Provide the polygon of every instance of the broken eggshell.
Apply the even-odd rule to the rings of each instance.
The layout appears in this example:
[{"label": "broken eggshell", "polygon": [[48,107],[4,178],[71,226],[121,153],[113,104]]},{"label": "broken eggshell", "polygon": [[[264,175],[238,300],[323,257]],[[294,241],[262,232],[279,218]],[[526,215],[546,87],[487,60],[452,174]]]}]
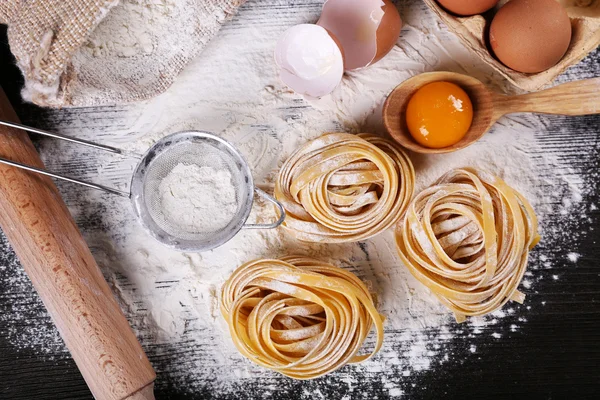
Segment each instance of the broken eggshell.
[{"label": "broken eggshell", "polygon": [[332,92],[341,81],[344,70],[344,58],[343,53],[335,38],[323,27],[312,24],[301,24],[288,29],[278,41],[275,50],[275,61],[280,70],[280,77],[283,82],[297,93],[317,98],[324,96]]},{"label": "broken eggshell", "polygon": [[340,42],[345,56],[345,70],[353,70],[365,67],[378,61],[388,53],[394,46],[400,34],[402,23],[398,10],[389,0],[327,0],[324,4],[320,19],[317,24],[323,27],[333,34]]}]

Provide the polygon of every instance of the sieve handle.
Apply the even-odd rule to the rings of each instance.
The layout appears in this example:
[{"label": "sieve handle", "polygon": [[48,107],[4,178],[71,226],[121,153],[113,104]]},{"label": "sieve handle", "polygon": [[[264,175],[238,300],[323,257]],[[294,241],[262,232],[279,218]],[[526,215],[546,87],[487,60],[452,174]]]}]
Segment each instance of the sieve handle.
[{"label": "sieve handle", "polygon": [[[127,152],[120,149],[83,140],[74,138],[56,133],[49,132],[26,126],[19,123],[2,120],[0,120],[0,125],[46,136],[70,142],[79,144],[113,153],[127,156],[140,158],[139,155]],[[6,159],[0,157],[0,163],[58,179],[74,183],[124,197],[129,198],[131,193],[70,177],[53,173],[43,169]]]},{"label": "sieve handle", "polygon": [[276,222],[269,224],[245,224],[241,229],[273,229],[279,227],[283,222],[286,216],[285,210],[280,202],[260,189],[256,187],[254,189],[257,194],[264,199],[272,203],[276,206],[278,210],[279,218]]},{"label": "sieve handle", "polygon": [[62,180],[74,183],[106,192],[128,198],[130,197],[130,193],[116,189],[93,183],[74,178],[56,174],[43,169],[9,160],[4,158],[0,157],[0,164],[4,164],[32,172]]},{"label": "sieve handle", "polygon": [[0,120],[0,125],[23,130],[29,132],[69,142],[74,143],[109,152],[126,156],[140,158],[141,156],[137,154],[131,153],[121,149],[110,146],[104,145],[81,139],[79,139],[56,133],[46,131],[31,127],[18,123],[2,120]]}]

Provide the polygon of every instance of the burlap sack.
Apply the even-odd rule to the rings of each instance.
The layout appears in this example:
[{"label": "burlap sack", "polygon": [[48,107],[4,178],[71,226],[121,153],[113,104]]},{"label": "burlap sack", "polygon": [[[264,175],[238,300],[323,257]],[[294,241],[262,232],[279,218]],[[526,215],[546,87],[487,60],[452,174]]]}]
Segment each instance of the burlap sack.
[{"label": "burlap sack", "polygon": [[167,89],[184,66],[197,55],[225,22],[245,0],[27,0],[26,0],[0,0],[0,23],[8,24],[9,45],[25,78],[25,84],[22,93],[24,99],[40,105],[53,107],[107,105],[146,99],[156,95]]}]

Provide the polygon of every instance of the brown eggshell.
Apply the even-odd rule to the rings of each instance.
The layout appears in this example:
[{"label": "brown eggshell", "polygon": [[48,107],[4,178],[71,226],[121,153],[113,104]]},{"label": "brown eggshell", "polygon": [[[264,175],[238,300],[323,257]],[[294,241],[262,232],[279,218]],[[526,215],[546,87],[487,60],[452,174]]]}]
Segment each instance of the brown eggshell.
[{"label": "brown eggshell", "polygon": [[323,10],[317,24],[326,29],[336,38],[344,52],[345,58],[345,66],[347,70],[356,70],[367,66],[379,60],[393,48],[400,34],[402,23],[398,10],[390,0],[326,0],[323,6]]},{"label": "brown eggshell", "polygon": [[371,61],[370,65],[380,60],[392,50],[399,38],[402,26],[402,21],[399,13],[395,5],[389,0],[382,0],[385,4],[382,8],[384,12],[384,15],[377,30],[377,52],[373,60]]},{"label": "brown eggshell", "polygon": [[448,11],[461,16],[469,16],[483,13],[489,10],[495,6],[500,0],[436,0],[440,5]]},{"label": "brown eggshell", "polygon": [[571,39],[571,22],[564,8],[555,0],[512,0],[502,7],[495,15],[490,27],[489,38],[492,51],[499,60],[508,67],[519,72],[534,73],[544,71],[558,63],[568,49]]}]

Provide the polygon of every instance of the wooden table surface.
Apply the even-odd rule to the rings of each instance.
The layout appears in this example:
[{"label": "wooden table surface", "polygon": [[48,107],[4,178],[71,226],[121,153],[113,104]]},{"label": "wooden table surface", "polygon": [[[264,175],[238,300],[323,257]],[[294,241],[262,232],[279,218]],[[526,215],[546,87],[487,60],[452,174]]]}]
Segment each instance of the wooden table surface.
[{"label": "wooden table surface", "polygon": [[[527,291],[529,307],[516,308],[515,314],[500,320],[493,328],[503,332],[502,338],[491,340],[489,335],[472,335],[467,326],[455,325],[451,337],[433,339],[453,356],[446,362],[405,378],[386,371],[401,384],[405,398],[477,397],[513,398],[599,398],[600,392],[600,218],[600,198],[599,186],[600,154],[600,115],[574,119],[546,116],[546,131],[539,140],[544,152],[559,154],[563,161],[567,161],[592,188],[575,211],[587,210],[587,218],[574,227],[556,222],[555,229],[574,229],[561,238],[569,243],[554,243],[545,239],[534,251],[552,255],[552,274],[560,275],[560,280],[544,279],[536,283],[535,290]],[[23,276],[20,266],[4,237],[0,234],[0,399],[91,399],[91,395],[71,358],[59,339],[41,302]],[[265,387],[275,384],[278,389],[269,394],[272,399],[346,398],[382,399],[390,397],[388,390],[370,372],[355,376],[358,380],[351,393],[339,380],[326,378],[308,382],[297,382],[286,379],[262,380],[246,383],[233,395],[210,391],[210,382],[203,382],[201,376],[195,377],[197,390],[191,392],[180,385],[186,370],[177,366],[178,354],[192,349],[183,344],[173,346],[147,344],[145,349],[158,374],[156,393],[158,399],[211,399],[215,398],[252,399],[264,398]],[[8,51],[5,27],[0,29],[0,84],[9,95],[24,123],[56,130],[78,122],[71,117],[76,110],[48,111],[21,103],[18,93],[22,79]],[[600,51],[596,50],[568,72],[567,80],[600,76]],[[105,129],[119,124],[119,107],[101,107],[85,110],[90,120],[103,121],[97,128]],[[21,332],[40,332],[38,346],[19,348],[12,339]],[[255,6],[249,3],[225,29],[239,29],[239,21]],[[575,267],[568,260],[565,248],[581,255]],[[260,12],[275,17],[279,11],[263,7]],[[517,331],[509,327],[520,318],[524,321]],[[80,228],[84,231],[95,223],[91,218]],[[475,354],[465,345],[467,336],[469,345],[478,347]],[[303,2],[293,2],[293,6],[303,6]],[[536,256],[533,262],[543,262]],[[395,340],[391,331],[389,340]]]}]

